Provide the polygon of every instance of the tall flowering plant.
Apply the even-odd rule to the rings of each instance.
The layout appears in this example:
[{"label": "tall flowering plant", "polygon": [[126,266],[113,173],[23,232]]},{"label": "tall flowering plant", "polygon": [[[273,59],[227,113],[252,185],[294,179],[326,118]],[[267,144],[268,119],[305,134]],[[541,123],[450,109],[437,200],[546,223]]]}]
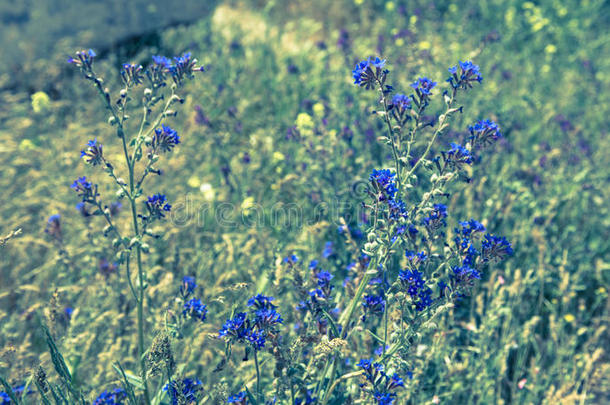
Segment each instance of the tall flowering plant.
[{"label": "tall flowering plant", "polygon": [[[137,342],[142,382],[143,401],[149,404],[151,400],[147,379],[146,354],[147,348],[146,301],[145,292],[147,285],[145,254],[149,252],[148,238],[157,237],[151,230],[151,225],[167,218],[171,211],[171,205],[166,195],[158,191],[147,195],[145,188],[147,178],[154,175],[160,176],[164,173],[159,167],[162,156],[170,154],[180,142],[179,134],[166,122],[177,114],[174,107],[185,102],[178,92],[185,82],[204,70],[189,53],[172,59],[162,56],[154,56],[146,69],[138,64],[126,63],[121,66],[120,73],[122,87],[116,96],[112,94],[94,68],[95,53],[92,49],[78,52],[68,60],[97,91],[109,115],[108,123],[113,129],[123,151],[122,162],[112,162],[104,152],[102,141],[110,142],[113,138],[89,140],[79,154],[85,163],[99,168],[112,178],[118,190],[118,198],[126,200],[130,211],[130,230],[116,223],[111,211],[112,207],[106,204],[95,183],[84,176],[77,178],[71,186],[80,199],[79,209],[88,215],[103,217],[106,224],[104,235],[113,235],[113,244],[117,251],[117,265],[124,266],[127,283],[137,306]],[[184,314],[204,320],[207,309],[199,300],[193,299],[184,303]],[[186,298],[194,287],[194,280],[185,279],[181,294]],[[131,126],[130,114],[139,110],[141,116],[136,126]],[[110,399],[127,394],[121,391],[104,394]],[[170,381],[169,393],[173,393],[174,382]],[[102,401],[101,396],[96,403],[111,403]]]},{"label": "tall flowering plant", "polygon": [[[448,131],[453,116],[464,111],[458,101],[483,80],[479,67],[471,62],[461,62],[449,68],[445,88],[430,78],[420,77],[412,83],[409,94],[398,93],[388,83],[389,71],[383,58],[371,58],[358,63],[353,71],[354,84],[365,90],[377,91],[380,108],[377,114],[383,121],[386,132],[381,138],[391,151],[391,167],[373,170],[368,179],[368,201],[364,201],[368,226],[363,232],[343,224],[338,231],[347,237],[349,246],[360,246],[359,259],[348,266],[348,272],[341,285],[337,283],[338,275],[323,269],[322,262],[334,254],[332,243],[326,243],[321,259],[309,262],[309,278],[302,273],[302,262],[295,254],[284,258],[284,267],[293,277],[296,315],[291,317],[296,338],[278,322],[273,322],[272,333],[258,327],[260,321],[242,311],[229,319],[219,334],[229,345],[241,342],[254,352],[257,378],[255,393],[248,388],[229,397],[228,403],[246,403],[334,404],[349,403],[359,397],[365,403],[389,405],[404,396],[414,372],[409,352],[422,329],[431,327],[433,319],[456,305],[469,294],[491,265],[505,259],[512,254],[512,247],[506,238],[490,234],[482,223],[474,219],[453,221],[447,204],[447,185],[457,181],[470,182],[471,169],[482,153],[502,136],[498,125],[490,120],[481,120],[468,127],[469,137],[439,147],[438,138]],[[261,380],[270,382],[259,369],[259,351],[267,350],[275,360],[273,391],[270,384],[261,384]],[[441,92],[446,110],[431,122],[425,115]],[[258,297],[257,309],[270,312],[269,320],[280,318],[268,297]],[[371,337],[378,347],[373,353],[369,350]],[[271,347],[264,348],[269,336],[273,337]]]}]

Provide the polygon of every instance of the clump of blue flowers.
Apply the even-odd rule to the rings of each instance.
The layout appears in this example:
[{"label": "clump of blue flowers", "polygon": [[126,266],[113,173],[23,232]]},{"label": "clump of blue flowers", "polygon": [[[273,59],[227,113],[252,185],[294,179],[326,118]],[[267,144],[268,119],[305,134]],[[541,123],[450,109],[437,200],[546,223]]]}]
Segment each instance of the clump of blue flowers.
[{"label": "clump of blue flowers", "polygon": [[396,373],[389,375],[385,373],[383,365],[375,362],[371,359],[361,359],[357,366],[362,369],[365,380],[360,386],[373,400],[376,405],[392,405],[397,397],[397,391],[405,386],[402,378]]},{"label": "clump of blue flowers", "polygon": [[163,390],[166,391],[170,399],[172,405],[192,404],[197,403],[203,397],[203,389],[202,382],[197,379],[185,378],[180,380],[172,380],[164,386]]},{"label": "clump of blue flowers", "polygon": [[225,339],[229,344],[240,343],[246,343],[256,350],[260,350],[264,348],[268,339],[276,341],[279,331],[278,326],[283,323],[283,319],[276,309],[277,308],[272,302],[275,298],[259,294],[248,300],[248,307],[250,307],[250,313],[242,312],[238,313],[232,318],[227,320],[219,332],[219,337]]},{"label": "clump of blue flowers", "polygon": [[352,73],[354,81],[354,84],[361,86],[368,90],[373,89],[378,85],[384,86],[386,77],[389,72],[388,70],[384,69],[386,62],[378,57],[374,58],[370,58],[357,63]]},{"label": "clump of blue flowers", "polygon": [[116,388],[110,391],[104,391],[94,400],[93,405],[121,405],[126,403],[127,398],[127,394],[124,389],[120,388]]}]

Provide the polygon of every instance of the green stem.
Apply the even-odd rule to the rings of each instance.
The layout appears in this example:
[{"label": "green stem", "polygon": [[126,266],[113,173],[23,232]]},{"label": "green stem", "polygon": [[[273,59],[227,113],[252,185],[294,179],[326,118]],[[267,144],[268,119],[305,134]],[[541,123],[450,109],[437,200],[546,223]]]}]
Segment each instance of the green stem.
[{"label": "green stem", "polygon": [[[136,256],[138,268],[138,288],[137,311],[138,343],[138,354],[141,374],[144,390],[145,403],[150,404],[150,397],[148,388],[144,353],[145,355],[144,332],[145,334],[144,315],[144,273],[141,256],[141,247],[138,242],[135,247],[136,249]],[[137,211],[137,198],[134,192],[135,188],[134,175],[134,160],[129,157],[125,136],[121,125],[119,128],[119,135],[122,140],[123,149],[129,172],[129,180],[130,194],[129,198],[131,209],[134,234],[136,238],[140,238]]]},{"label": "green stem", "polygon": [[407,174],[406,179],[410,178],[411,176],[424,160],[431,149],[435,141],[438,136],[445,128],[444,124],[449,116],[449,111],[454,100],[457,92],[457,88],[454,88],[450,99],[447,103],[447,109],[444,114],[443,113],[439,119],[438,126],[431,139],[427,146],[426,150]]},{"label": "green stem", "polygon": [[260,401],[261,396],[260,385],[260,372],[258,358],[257,354],[257,350],[254,350],[254,357],[256,372],[256,380],[257,378],[256,385],[256,389],[257,401]]},{"label": "green stem", "polygon": [[357,377],[363,374],[364,372],[365,371],[362,370],[358,371],[346,374],[340,377],[333,382],[328,391],[328,393],[323,400],[322,405],[326,405],[327,404],[331,394],[339,383],[350,378]]},{"label": "green stem", "polygon": [[387,301],[384,313],[384,330],[383,349],[383,355],[385,355],[387,342],[388,330],[388,318],[389,306]]},{"label": "green stem", "polygon": [[394,135],[391,124],[387,102],[383,89],[383,84],[378,79],[379,89],[380,91],[385,113],[384,116],[387,127],[388,133],[389,138],[391,142],[392,150],[395,163],[395,169],[399,195],[402,195],[402,184],[400,170],[400,163],[397,144],[395,144]]}]

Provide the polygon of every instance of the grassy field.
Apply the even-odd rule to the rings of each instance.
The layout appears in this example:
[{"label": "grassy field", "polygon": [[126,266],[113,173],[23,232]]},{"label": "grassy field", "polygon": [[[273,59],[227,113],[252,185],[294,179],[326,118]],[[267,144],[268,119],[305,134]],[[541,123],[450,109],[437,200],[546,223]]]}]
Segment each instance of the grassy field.
[{"label": "grassy field", "polygon": [[[151,55],[193,53],[206,71],[184,85],[179,115],[168,120],[182,141],[162,164],[163,176],[150,176],[147,191],[164,193],[173,204],[171,220],[156,225],[144,259],[147,276],[145,323],[147,348],[169,335],[178,376],[198,377],[203,383],[203,403],[226,403],[227,396],[253,387],[257,371],[236,346],[227,358],[217,330],[256,293],[273,295],[285,321],[281,331],[288,339],[298,335],[298,300],[283,258],[295,253],[305,265],[315,258],[334,275],[335,291],[342,291],[349,264],[359,259],[369,225],[361,217],[364,185],[373,168],[393,168],[392,151],[377,138],[384,135],[384,122],[371,113],[379,96],[352,85],[353,64],[375,54],[387,60],[391,85],[407,93],[416,77],[429,76],[446,88],[447,67],[468,59],[479,65],[485,79],[459,101],[465,111],[454,116],[450,130],[442,132],[431,150],[438,152],[455,139],[465,139],[470,123],[486,117],[500,123],[504,137],[467,171],[472,182],[447,185],[445,203],[449,209],[449,234],[460,219],[477,218],[494,234],[505,235],[512,243],[515,255],[485,273],[470,296],[428,322],[396,357],[413,376],[398,394],[396,404],[525,404],[556,403],[601,404],[610,402],[609,314],[610,252],[609,170],[610,8],[604,0],[486,1],[356,1],[312,2],[220,2],[214,11],[191,24],[159,30],[157,44],[135,42],[96,58],[96,70],[115,93],[122,88],[118,71],[123,62],[147,63]],[[41,401],[33,377],[42,365],[50,383],[67,392],[78,391],[90,404],[102,391],[123,385],[114,363],[119,360],[139,393],[136,306],[126,281],[125,265],[113,266],[118,250],[103,233],[103,217],[83,217],[75,207],[79,200],[69,186],[79,175],[94,179],[107,204],[116,200],[117,186],[111,178],[84,163],[79,152],[94,137],[104,143],[104,156],[119,163],[123,151],[94,88],[67,64],[57,65],[57,54],[24,67],[22,74],[35,74],[35,89],[24,86],[0,92],[0,214],[0,238],[19,228],[21,232],[0,245],[0,373],[12,387],[27,383],[35,393],[22,395],[24,405]],[[379,344],[363,322],[357,335],[336,351],[331,375],[352,373],[360,358],[371,357]],[[197,278],[197,293],[209,310],[205,323],[175,327],[172,320],[182,311],[176,294],[184,275]],[[278,396],[277,403],[299,403],[277,394],[281,379],[274,374],[274,354],[260,353],[265,400]],[[328,397],[328,403],[369,403],[354,380],[345,380],[338,395]],[[71,374],[69,385],[57,374],[42,323],[46,325]],[[169,404],[162,374],[148,379],[154,402]],[[49,216],[61,214],[61,243],[44,232]],[[121,232],[130,230],[128,202],[124,198],[116,219]],[[443,110],[440,89],[425,114],[436,122]],[[322,361],[305,361],[306,375],[327,374]],[[423,176],[414,183],[413,195],[420,196],[431,183]],[[404,253],[387,266],[393,278],[404,265]],[[325,342],[321,335],[309,342],[311,352],[323,351]],[[336,229],[345,223],[353,229],[350,238]],[[137,132],[138,116],[125,127]],[[429,133],[414,148],[422,153]],[[313,380],[300,382],[303,391],[313,387]],[[301,373],[295,362],[288,369]]]}]

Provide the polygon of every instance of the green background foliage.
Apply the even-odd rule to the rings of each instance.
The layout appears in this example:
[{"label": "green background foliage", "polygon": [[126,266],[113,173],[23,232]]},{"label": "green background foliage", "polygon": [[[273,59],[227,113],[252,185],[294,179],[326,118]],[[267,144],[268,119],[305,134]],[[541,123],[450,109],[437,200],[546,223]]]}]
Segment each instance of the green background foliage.
[{"label": "green background foliage", "polygon": [[[183,275],[196,275],[209,319],[184,339],[174,341],[176,358],[186,375],[197,375],[213,392],[235,392],[252,377],[252,368],[236,359],[218,372],[212,371],[225,347],[214,336],[233,308],[245,304],[244,297],[262,291],[281,297],[290,288],[280,267],[281,257],[294,252],[306,261],[318,257],[326,240],[335,241],[336,254],[325,265],[330,272],[340,271],[359,254],[337,235],[338,218],[354,212],[320,209],[320,202],[349,201],[354,209],[361,201],[352,188],[374,168],[388,165],[387,150],[374,141],[381,133],[380,123],[369,112],[376,98],[349,83],[353,62],[374,54],[387,59],[393,87],[405,91],[418,74],[444,81],[447,67],[467,58],[480,65],[485,80],[462,103],[466,108],[438,143],[439,147],[462,135],[470,122],[487,116],[500,123],[506,139],[472,169],[473,183],[452,188],[448,205],[452,223],[469,218],[486,219],[486,228],[511,240],[516,253],[503,267],[486,276],[473,295],[419,336],[419,345],[409,354],[415,373],[400,401],[429,404],[436,395],[442,403],[602,403],[610,401],[610,361],[607,354],[610,264],[608,96],[610,92],[609,6],[605,1],[366,1],[223,2],[191,23],[158,29],[153,45],[135,37],[125,45],[111,47],[96,63],[110,88],[119,89],[118,65],[126,61],[144,63],[151,54],[178,54],[189,49],[208,70],[187,85],[185,106],[171,123],[183,140],[153,185],[174,203],[177,217],[147,255],[149,272],[148,309],[149,340],[163,325]],[[78,201],[68,185],[83,173],[96,179],[105,195],[114,195],[113,185],[79,160],[79,151],[88,139],[99,138],[108,157],[121,153],[92,88],[61,64],[76,40],[72,36],[67,46],[59,43],[50,55],[34,53],[32,44],[3,62],[20,68],[3,74],[0,115],[0,211],[2,236],[19,227],[23,232],[0,248],[0,373],[15,382],[27,380],[41,362],[48,369],[50,362],[38,317],[47,319],[77,386],[92,398],[120,381],[111,364],[119,358],[126,369],[136,370],[133,311],[122,269],[106,278],[99,270],[100,259],[114,260],[111,242],[100,235],[100,218],[83,220],[73,206]],[[48,215],[60,212],[66,250],[59,249],[43,232]],[[289,226],[273,220],[273,208],[289,208],[294,204],[301,208],[303,223]],[[83,34],[76,37],[78,46],[87,47],[99,40]],[[339,49],[341,29],[348,30],[350,47]],[[220,207],[229,207],[224,225],[214,217]],[[287,140],[287,130],[296,124],[301,137]],[[71,322],[62,316],[64,306],[75,308]],[[279,299],[280,307],[290,314],[292,301]],[[344,126],[353,130],[353,140],[346,140]]]}]

